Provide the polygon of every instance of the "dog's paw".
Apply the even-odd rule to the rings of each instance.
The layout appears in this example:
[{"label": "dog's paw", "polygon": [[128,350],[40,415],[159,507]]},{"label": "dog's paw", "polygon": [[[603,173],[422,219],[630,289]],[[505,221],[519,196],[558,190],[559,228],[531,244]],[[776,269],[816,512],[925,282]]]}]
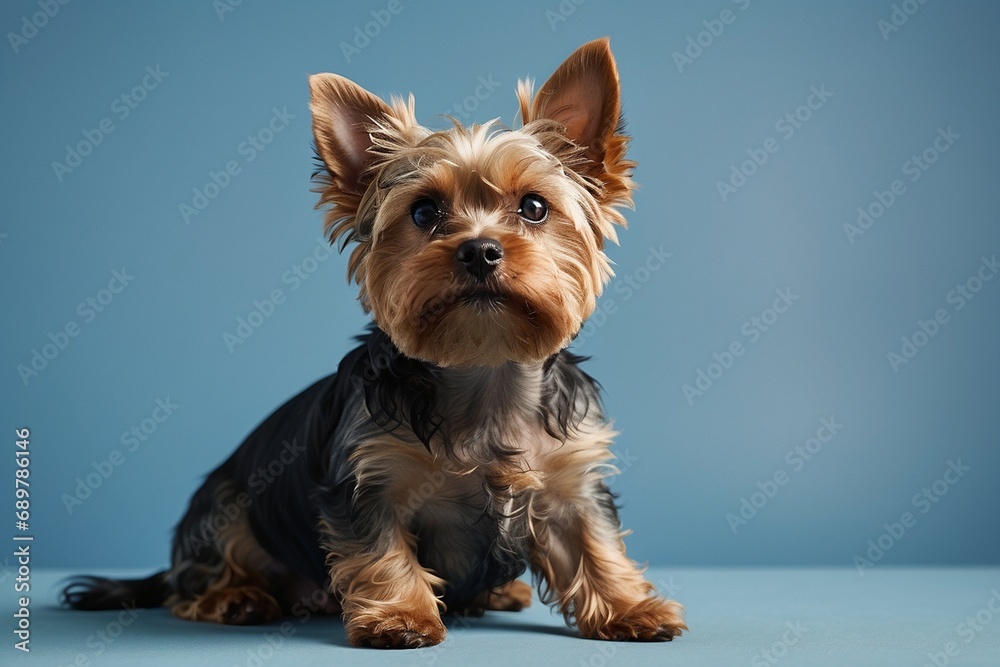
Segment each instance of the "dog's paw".
[{"label": "dog's paw", "polygon": [[355,619],[348,623],[347,631],[349,643],[355,646],[391,649],[417,648],[436,645],[445,640],[446,628],[439,617],[410,616],[397,611],[379,616],[367,615],[362,619]]},{"label": "dog's paw", "polygon": [[170,605],[172,615],[186,620],[209,622],[231,625],[253,625],[265,623],[283,615],[281,607],[270,594],[259,588],[252,586],[240,586],[212,591],[194,599],[176,601]]},{"label": "dog's paw", "polygon": [[684,621],[683,607],[679,603],[661,598],[648,598],[631,608],[623,614],[607,622],[587,627],[580,625],[581,634],[589,638],[616,641],[670,641],[688,628]]},{"label": "dog's paw", "polygon": [[512,580],[506,584],[491,591],[488,595],[486,608],[491,610],[506,611],[520,611],[530,606],[532,599],[532,587],[527,583],[521,580]]},{"label": "dog's paw", "polygon": [[271,596],[255,589],[248,589],[244,591],[237,591],[219,600],[216,613],[224,624],[237,625],[256,625],[265,623],[281,616],[281,609]]}]

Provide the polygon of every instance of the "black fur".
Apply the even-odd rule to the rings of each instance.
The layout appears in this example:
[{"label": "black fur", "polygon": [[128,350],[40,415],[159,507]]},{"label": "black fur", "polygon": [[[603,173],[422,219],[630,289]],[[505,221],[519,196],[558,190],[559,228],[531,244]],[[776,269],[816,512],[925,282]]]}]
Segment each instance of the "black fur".
[{"label": "black fur", "polygon": [[73,577],[61,592],[61,602],[75,609],[86,610],[99,610],[120,609],[124,606],[129,607],[148,608],[162,606],[170,592],[166,571],[161,571],[143,579],[131,579],[117,580],[93,576]]}]

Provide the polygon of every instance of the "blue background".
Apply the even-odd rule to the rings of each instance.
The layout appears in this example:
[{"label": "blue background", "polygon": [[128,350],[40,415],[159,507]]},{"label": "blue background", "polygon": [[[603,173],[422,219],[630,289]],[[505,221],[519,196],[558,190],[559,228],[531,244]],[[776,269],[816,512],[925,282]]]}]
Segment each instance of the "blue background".
[{"label": "blue background", "polygon": [[[609,34],[619,65],[640,190],[619,247],[609,249],[619,275],[575,347],[601,382],[618,428],[623,474],[617,479],[632,558],[657,564],[852,564],[905,511],[916,521],[882,556],[879,564],[999,563],[1000,280],[991,281],[958,312],[946,296],[1000,249],[996,179],[1000,5],[988,2],[929,2],[886,38],[877,25],[894,11],[890,2],[612,3],[507,2],[499,5],[402,1],[402,11],[348,59],[342,49],[388,2],[354,3],[243,3],[220,17],[212,3],[69,3],[14,52],[8,35],[0,47],[4,115],[0,172],[5,204],[0,233],[2,304],[3,479],[11,480],[15,427],[31,427],[34,564],[73,567],[156,567],[167,563],[169,533],[203,474],[223,460],[253,426],[284,400],[334,368],[366,321],[345,278],[346,258],[331,254],[296,290],[282,276],[314,253],[322,221],[310,189],[311,154],[306,77],[313,72],[337,71],[379,94],[414,92],[420,119],[443,128],[441,115],[464,103],[472,120],[514,119],[516,78],[543,80],[580,43]],[[894,371],[886,357],[941,307],[950,318],[911,361]],[[246,341],[230,352],[222,337],[276,288],[286,299]],[[178,209],[232,159],[242,171],[187,225]],[[843,229],[897,178],[907,190],[852,244]],[[115,129],[60,182],[51,166],[106,117]],[[70,321],[81,331],[27,384],[16,370]],[[716,184],[773,136],[779,149],[724,201]],[[960,138],[914,183],[902,166],[949,126]],[[166,398],[180,406],[133,452],[119,439]],[[91,322],[77,309],[123,268],[135,278]],[[116,450],[124,450],[122,464],[70,512],[63,501]],[[786,289],[799,298],[754,342],[743,327]],[[124,119],[111,104],[141,83],[149,65],[169,75]],[[251,162],[239,146],[267,125],[276,107],[295,116]],[[815,435],[824,417],[844,426],[801,468],[786,455]],[[790,137],[775,124],[806,102],[813,86],[833,93]],[[969,469],[932,506],[913,502],[958,460]],[[19,31],[37,3],[19,0],[0,9],[2,33]],[[745,350],[727,369],[708,367],[736,340]],[[701,396],[684,396],[701,369],[718,377]],[[688,37],[707,46],[679,68],[673,54],[688,49]],[[744,498],[760,506],[745,524],[730,525]],[[708,29],[726,8],[735,19],[716,37]],[[658,270],[645,269],[653,248],[672,254]],[[473,100],[481,78],[501,85]]]}]

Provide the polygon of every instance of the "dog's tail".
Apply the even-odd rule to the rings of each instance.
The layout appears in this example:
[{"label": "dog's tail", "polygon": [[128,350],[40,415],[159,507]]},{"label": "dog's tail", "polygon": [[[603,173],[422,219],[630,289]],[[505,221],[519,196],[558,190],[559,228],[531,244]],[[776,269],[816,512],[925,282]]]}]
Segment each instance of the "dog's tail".
[{"label": "dog's tail", "polygon": [[124,606],[128,607],[149,608],[162,606],[172,591],[168,579],[168,572],[164,570],[143,579],[112,579],[94,576],[79,576],[71,578],[61,591],[61,603],[77,610],[101,610],[120,609]]}]

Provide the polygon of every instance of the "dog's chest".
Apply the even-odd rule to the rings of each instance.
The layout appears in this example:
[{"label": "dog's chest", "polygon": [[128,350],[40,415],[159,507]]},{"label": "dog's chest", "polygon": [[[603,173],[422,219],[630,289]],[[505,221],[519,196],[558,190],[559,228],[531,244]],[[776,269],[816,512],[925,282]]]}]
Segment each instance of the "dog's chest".
[{"label": "dog's chest", "polygon": [[539,487],[546,474],[541,467],[550,437],[541,430],[522,428],[520,437],[485,430],[467,439],[448,453],[428,453],[419,476],[409,481],[408,506],[413,510],[416,523],[422,530],[444,533],[478,531],[488,528],[504,536],[516,537],[522,533],[518,529],[526,515],[526,504],[533,488]]},{"label": "dog's chest", "polygon": [[525,428],[520,431],[524,437],[515,439],[507,433],[503,442],[492,442],[485,439],[499,435],[484,429],[478,434],[480,439],[466,441],[478,451],[520,451],[517,455],[498,457],[496,461],[474,464],[462,461],[460,451],[454,456],[428,457],[427,466],[419,478],[410,482],[406,508],[412,511],[410,526],[418,540],[418,557],[422,564],[439,574],[447,583],[446,597],[455,605],[469,600],[477,594],[514,578],[522,572],[529,553],[529,505],[532,493],[544,477],[544,471],[533,467],[542,460],[539,446],[547,434]]},{"label": "dog's chest", "polygon": [[467,476],[460,480],[452,479],[444,483],[438,493],[415,513],[411,527],[417,538],[417,557],[423,566],[432,570],[446,581],[445,600],[450,607],[460,607],[470,603],[480,593],[515,578],[522,572],[529,553],[527,515],[524,498],[489,490],[487,481]]}]

